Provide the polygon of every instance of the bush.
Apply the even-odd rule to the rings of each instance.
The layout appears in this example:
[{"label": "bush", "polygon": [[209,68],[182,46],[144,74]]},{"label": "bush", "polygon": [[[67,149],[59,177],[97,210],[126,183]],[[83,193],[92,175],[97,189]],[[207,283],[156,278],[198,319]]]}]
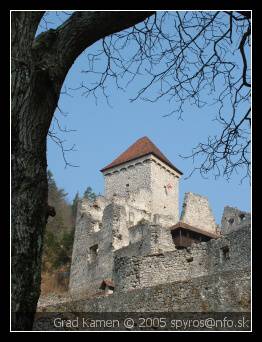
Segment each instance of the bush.
[{"label": "bush", "polygon": [[51,271],[56,270],[62,266],[66,265],[70,265],[74,238],[74,231],[70,230],[69,232],[66,231],[60,234],[56,234],[50,231],[46,231],[44,239],[43,262],[43,271]]}]

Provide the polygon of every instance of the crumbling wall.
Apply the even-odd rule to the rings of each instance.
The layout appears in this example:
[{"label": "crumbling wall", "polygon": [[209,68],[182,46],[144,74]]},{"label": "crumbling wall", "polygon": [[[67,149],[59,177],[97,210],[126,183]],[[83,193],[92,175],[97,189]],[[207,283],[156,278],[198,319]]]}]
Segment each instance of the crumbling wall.
[{"label": "crumbling wall", "polygon": [[223,234],[227,234],[231,232],[232,231],[237,230],[244,226],[247,226],[251,224],[251,214],[247,212],[239,210],[240,209],[232,207],[228,206],[227,205],[224,209],[222,218],[221,223],[221,231]]},{"label": "crumbling wall", "polygon": [[251,293],[250,270],[249,268],[226,271],[177,282],[162,284],[142,289],[138,288],[134,290],[126,292],[118,292],[111,295],[76,301],[72,301],[54,306],[46,307],[44,311],[57,312],[249,312],[251,309]]},{"label": "crumbling wall", "polygon": [[115,203],[110,203],[106,208],[104,212],[103,221],[103,228],[107,235],[103,239],[112,245],[113,250],[119,249],[129,244],[129,235],[128,231],[127,222],[126,211],[124,207]]},{"label": "crumbling wall", "polygon": [[200,228],[200,229],[215,233],[217,229],[217,227],[214,216],[210,207],[209,203],[208,198],[189,192],[185,193],[185,195],[181,215],[180,221],[188,224],[194,227]]},{"label": "crumbling wall", "polygon": [[151,214],[151,207],[152,194],[150,189],[146,189],[140,188],[135,191],[131,192],[132,191],[128,191],[128,195],[126,197],[126,204],[128,207],[137,209],[137,210],[146,212]]},{"label": "crumbling wall", "polygon": [[139,189],[125,196],[113,195],[109,202],[110,203],[114,203],[124,207],[126,214],[126,221],[128,226],[130,227],[135,225],[142,220],[152,221],[151,206],[151,193],[144,189]]},{"label": "crumbling wall", "polygon": [[87,264],[89,256],[89,247],[87,242],[94,233],[96,224],[97,223],[93,218],[89,211],[90,207],[90,203],[84,200],[79,202],[77,211],[76,224],[73,247],[70,273],[69,290],[75,292],[79,292],[85,285],[85,280],[87,276]]},{"label": "crumbling wall", "polygon": [[[236,269],[249,265],[250,255],[250,246],[248,242],[250,238],[250,214],[242,212],[234,208],[226,207],[222,219],[222,228],[224,236],[220,239],[198,244],[184,250],[176,250],[170,231],[167,227],[172,226],[173,216],[157,214],[153,214],[148,211],[151,196],[150,192],[144,189],[139,189],[125,196],[114,195],[110,200],[100,195],[95,201],[84,200],[79,203],[78,208],[69,284],[71,295],[93,294],[98,292],[103,279],[114,278],[117,292],[146,287],[169,282],[185,280],[230,269]],[[181,220],[191,225],[201,229],[214,232],[217,228],[213,215],[206,198],[192,193],[186,193]]]},{"label": "crumbling wall", "polygon": [[128,230],[126,222],[126,213],[124,207],[115,203],[111,203],[104,208],[100,229],[96,231],[93,229],[94,225],[94,217],[85,209],[89,209],[86,203],[79,205],[73,250],[70,274],[70,283],[69,288],[72,295],[77,296],[97,293],[101,284],[103,279],[112,278],[113,262],[114,251],[127,245],[129,242]]},{"label": "crumbling wall", "polygon": [[126,256],[141,256],[149,254],[160,253],[175,250],[175,246],[172,240],[172,237],[169,229],[155,224],[146,223],[142,223],[130,228],[129,229],[129,245],[115,252],[115,257]]},{"label": "crumbling wall", "polygon": [[250,267],[250,227],[244,227],[241,229],[230,233],[216,240],[213,239],[208,242],[193,245],[192,247],[186,249],[140,256],[128,256],[128,253],[121,255],[121,251],[115,255],[113,277],[115,281],[117,292],[128,291],[135,288],[144,288],[160,284],[178,281],[182,281],[197,277],[221,272]]}]

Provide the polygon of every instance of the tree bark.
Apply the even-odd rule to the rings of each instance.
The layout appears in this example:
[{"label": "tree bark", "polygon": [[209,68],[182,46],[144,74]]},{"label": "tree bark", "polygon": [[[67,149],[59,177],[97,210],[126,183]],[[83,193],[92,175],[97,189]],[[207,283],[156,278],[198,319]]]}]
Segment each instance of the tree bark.
[{"label": "tree bark", "polygon": [[61,88],[67,73],[77,57],[89,46],[101,38],[134,25],[150,16],[153,12],[76,12],[62,25],[55,30],[49,30],[34,39],[38,24],[45,12],[12,12],[11,24],[12,28],[12,49],[11,53],[12,61],[12,78],[11,82],[12,100],[11,128],[12,132],[12,183],[12,222],[11,245],[12,261],[12,330],[31,330],[38,299],[40,294],[41,272],[41,262],[43,239],[43,234],[49,213],[47,200],[48,188],[47,183],[46,138],[53,115],[57,105]]}]

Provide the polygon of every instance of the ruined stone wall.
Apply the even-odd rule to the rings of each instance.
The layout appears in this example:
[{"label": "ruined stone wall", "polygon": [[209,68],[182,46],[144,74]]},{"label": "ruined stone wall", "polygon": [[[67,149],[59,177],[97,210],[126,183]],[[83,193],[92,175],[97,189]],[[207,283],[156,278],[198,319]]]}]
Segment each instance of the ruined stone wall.
[{"label": "ruined stone wall", "polygon": [[130,257],[135,256],[144,256],[148,254],[161,253],[171,251],[176,249],[171,237],[170,231],[166,228],[158,225],[152,224],[140,224],[129,229],[129,245],[123,248],[118,250],[114,252],[114,257],[117,258],[124,256]]},{"label": "ruined stone wall", "polygon": [[[79,203],[78,210],[72,258],[69,289],[72,295],[92,294],[97,293],[103,280],[109,278],[115,281],[116,291],[127,291],[131,289],[147,287],[163,283],[185,280],[230,269],[235,269],[248,266],[250,258],[250,214],[239,211],[234,208],[226,207],[222,220],[222,229],[225,234],[222,238],[199,244],[185,250],[176,250],[169,228],[175,223],[174,216],[150,212],[155,198],[148,189],[137,189],[125,196],[113,195],[110,199],[100,196],[94,201],[83,200]],[[206,198],[192,193],[186,193],[181,220],[191,225],[205,230],[214,232],[218,229]],[[174,177],[177,187],[171,188],[172,195],[165,193],[167,203],[175,209],[178,186],[178,179],[153,160],[145,164],[151,168],[151,186],[154,194],[158,194],[160,198],[158,207],[165,203],[160,192],[165,189],[163,184],[169,184],[169,177]]]},{"label": "ruined stone wall", "polygon": [[[126,213],[126,220],[128,227],[132,227],[132,226],[136,225],[143,220],[150,222],[155,219],[150,211],[152,207],[147,203],[151,202],[151,193],[144,189],[139,189],[130,194],[126,196],[115,195],[107,202],[116,204],[123,207]],[[164,216],[163,220],[167,223],[170,219],[169,217],[165,218]]]},{"label": "ruined stone wall", "polygon": [[170,282],[186,280],[197,277],[221,272],[250,267],[250,227],[244,227],[216,240],[213,239],[208,242],[193,245],[192,247],[186,249],[148,255],[140,256],[128,256],[128,252],[121,256],[121,251],[115,255],[113,276],[115,280],[116,288],[116,292],[128,291],[135,288],[142,288]]},{"label": "ruined stone wall", "polygon": [[90,257],[90,248],[92,245],[92,240],[89,244],[90,239],[95,236],[98,241],[100,234],[99,230],[102,222],[103,208],[94,208],[92,203],[86,200],[83,200],[78,203],[78,207],[76,221],[76,226],[74,240],[70,273],[70,278],[69,287],[70,291],[77,293],[81,291],[85,286],[85,281],[88,276],[88,264]]},{"label": "ruined stone wall", "polygon": [[227,234],[231,232],[232,231],[240,229],[242,227],[247,226],[251,224],[251,214],[247,212],[239,210],[239,209],[233,207],[227,206],[224,209],[222,218],[221,223],[221,230],[223,234]]},{"label": "ruined stone wall", "polygon": [[151,287],[124,292],[118,292],[111,295],[69,302],[45,308],[46,311],[55,312],[128,312],[234,312],[246,312],[250,311],[251,293],[250,268],[227,271],[177,282],[156,285]]},{"label": "ruined stone wall", "polygon": [[[101,196],[94,202],[86,200],[81,201],[78,206],[73,252],[72,257],[69,288],[72,295],[92,294],[98,292],[103,279],[113,278],[113,263],[114,253],[118,250],[126,247],[125,255],[144,255],[150,253],[155,253],[174,249],[170,232],[166,228],[156,225],[148,226],[153,216],[146,210],[139,209],[141,198],[145,196],[147,192],[143,190],[139,190],[128,197],[120,196],[113,196],[110,201]],[[158,221],[168,223],[169,217],[158,215]],[[145,225],[138,223],[144,221],[149,223]],[[139,240],[139,244],[133,245]]]},{"label": "ruined stone wall", "polygon": [[211,232],[216,233],[217,227],[214,216],[211,209],[207,198],[194,193],[188,192],[185,196],[182,209],[180,221],[181,221],[195,227]]},{"label": "ruined stone wall", "polygon": [[129,239],[126,214],[124,207],[114,203],[107,205],[103,211],[102,221],[98,231],[93,230],[95,225],[93,216],[88,212],[84,211],[88,209],[86,203],[80,203],[78,211],[73,250],[70,274],[70,281],[69,288],[71,294],[77,296],[91,294],[98,292],[103,279],[112,278],[114,251],[129,244]]}]

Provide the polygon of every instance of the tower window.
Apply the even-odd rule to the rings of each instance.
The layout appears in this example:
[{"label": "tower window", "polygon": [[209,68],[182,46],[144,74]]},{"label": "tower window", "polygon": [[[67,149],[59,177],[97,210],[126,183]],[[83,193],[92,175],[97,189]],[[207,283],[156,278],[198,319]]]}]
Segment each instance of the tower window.
[{"label": "tower window", "polygon": [[224,262],[230,259],[229,254],[229,247],[227,246],[225,246],[221,248],[221,258],[223,262]]},{"label": "tower window", "polygon": [[240,220],[242,221],[246,219],[245,214],[241,213],[239,216]]},{"label": "tower window", "polygon": [[153,217],[153,221],[155,224],[159,224],[159,214],[155,214]]},{"label": "tower window", "polygon": [[234,218],[230,218],[228,221],[231,226],[234,222]]},{"label": "tower window", "polygon": [[133,225],[134,223],[134,214],[135,213],[131,212],[129,214],[129,221],[130,225]]},{"label": "tower window", "polygon": [[98,253],[98,244],[95,244],[97,245],[92,245],[94,246],[90,247],[89,252],[90,258],[90,262],[94,262],[96,260]]}]

